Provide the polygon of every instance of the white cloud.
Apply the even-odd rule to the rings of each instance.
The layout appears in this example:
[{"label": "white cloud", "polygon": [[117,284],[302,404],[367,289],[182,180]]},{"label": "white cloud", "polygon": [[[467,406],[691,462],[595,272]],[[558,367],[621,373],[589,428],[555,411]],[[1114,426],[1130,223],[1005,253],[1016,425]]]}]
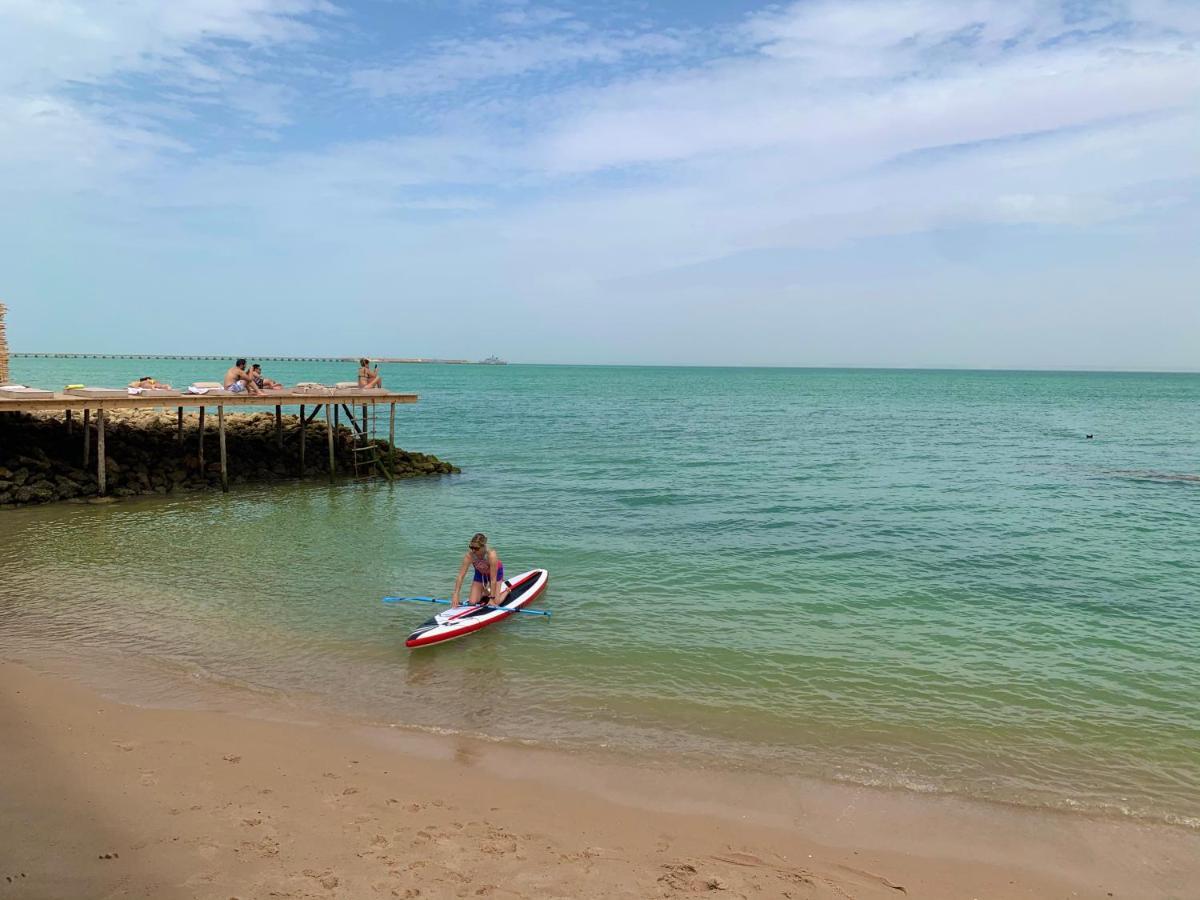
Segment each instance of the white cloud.
[{"label": "white cloud", "polygon": [[448,93],[473,83],[513,78],[537,72],[554,71],[585,65],[613,66],[632,61],[668,56],[679,52],[683,46],[680,40],[670,35],[645,33],[629,34],[602,34],[569,32],[524,36],[504,36],[442,42],[426,55],[398,65],[365,69],[355,72],[352,77],[352,84],[377,97],[393,95],[403,96]]},{"label": "white cloud", "polygon": [[[1153,218],[1200,182],[1199,27],[1192,4],[1138,0],[1088,19],[1065,22],[1056,4],[1023,0],[804,2],[747,17],[699,40],[679,32],[606,31],[528,6],[505,7],[508,31],[405,48],[401,65],[378,65],[353,77],[361,91],[337,114],[349,129],[305,145],[205,154],[187,147],[188,117],[234,108],[269,129],[293,120],[299,88],[265,65],[257,50],[320,37],[312,30],[327,8],[318,2],[188,4],[167,24],[148,0],[141,5],[21,4],[21,15],[50,52],[0,62],[0,189],[33,184],[47,196],[73,191],[108,192],[96,240],[176,249],[182,253],[295,259],[290,278],[327,266],[325,280],[398,277],[434,297],[514,297],[547,315],[560,306],[608,297],[619,282],[632,305],[658,302],[650,287],[686,266],[699,271],[755,252],[848,245],[866,239],[977,227],[1044,226],[1083,233],[1111,223]],[[70,58],[62,71],[96,90],[85,98],[46,76],[42,59]],[[154,90],[135,97],[120,89],[132,74],[153,81]],[[15,22],[12,4],[0,7],[0,25]],[[149,19],[124,32],[122,15]],[[488,91],[500,98],[490,107],[473,101]],[[357,138],[362,121],[378,136]],[[463,103],[441,95],[463,88]],[[256,278],[286,277],[260,267]]]}]

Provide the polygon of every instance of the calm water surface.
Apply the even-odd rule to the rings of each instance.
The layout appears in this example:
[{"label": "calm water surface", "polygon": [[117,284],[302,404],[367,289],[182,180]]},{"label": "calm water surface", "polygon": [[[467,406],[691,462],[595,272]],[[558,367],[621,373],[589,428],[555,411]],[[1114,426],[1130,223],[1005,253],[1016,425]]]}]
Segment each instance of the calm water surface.
[{"label": "calm water surface", "polygon": [[[160,667],[128,691],[143,699],[170,698],[179,673],[283,695],[370,719],[515,739],[676,755],[693,761],[1200,825],[1200,375],[1181,375],[385,365],[387,385],[421,393],[421,403],[399,413],[400,444],[451,459],[463,475],[388,485],[299,485],[89,506],[0,511],[0,654],[13,658],[52,658],[122,652]],[[487,530],[512,574],[540,565],[551,570],[550,619],[523,617],[456,643],[413,653],[402,642],[430,608],[381,605],[383,594],[447,594],[466,538]],[[15,360],[16,376],[27,384],[121,384],[142,373],[183,383],[220,377],[222,366],[186,362]],[[332,363],[267,365],[281,381],[352,378]]]}]

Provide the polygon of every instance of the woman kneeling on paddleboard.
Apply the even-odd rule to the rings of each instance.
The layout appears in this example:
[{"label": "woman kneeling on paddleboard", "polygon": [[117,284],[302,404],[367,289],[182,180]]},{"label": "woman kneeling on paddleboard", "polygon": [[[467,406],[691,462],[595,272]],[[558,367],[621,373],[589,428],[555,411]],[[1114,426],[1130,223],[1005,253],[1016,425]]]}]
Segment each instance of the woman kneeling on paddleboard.
[{"label": "woman kneeling on paddleboard", "polygon": [[495,550],[488,547],[486,534],[476,533],[469,542],[468,549],[462,560],[451,599],[451,607],[458,607],[461,586],[469,567],[475,568],[470,594],[470,605],[478,605],[486,595],[494,606],[501,604],[506,592],[503,587],[504,575],[503,564]]}]

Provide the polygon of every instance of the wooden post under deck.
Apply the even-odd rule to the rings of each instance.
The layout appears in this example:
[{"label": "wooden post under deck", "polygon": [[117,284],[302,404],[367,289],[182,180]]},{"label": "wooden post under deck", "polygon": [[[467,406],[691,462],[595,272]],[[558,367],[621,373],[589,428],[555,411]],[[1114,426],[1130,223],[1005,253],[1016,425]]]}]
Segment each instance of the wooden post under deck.
[{"label": "wooden post under deck", "polygon": [[228,478],[226,444],[226,438],[224,418],[224,409],[223,405],[218,405],[219,435],[220,471],[222,492],[228,492]]},{"label": "wooden post under deck", "polygon": [[277,404],[275,407],[275,431],[277,448],[282,449],[283,440],[281,406]]},{"label": "wooden post under deck", "polygon": [[299,427],[300,431],[299,442],[299,474],[302,479],[304,477],[305,459],[306,428],[305,411],[305,404],[300,404],[300,418]]},{"label": "wooden post under deck", "polygon": [[198,457],[199,467],[202,479],[206,481],[204,465],[204,447],[205,425],[205,409],[202,405],[199,409],[198,442]]},{"label": "wooden post under deck", "polygon": [[83,414],[83,467],[86,468],[89,462],[90,454],[90,426],[89,428],[90,413],[90,409],[84,409]]},{"label": "wooden post under deck", "polygon": [[106,463],[105,440],[105,411],[103,407],[98,410],[97,417],[97,476],[100,495],[104,495],[106,491]]},{"label": "wooden post under deck", "polygon": [[[325,404],[325,412],[327,427],[327,437],[329,461],[329,479],[332,484],[335,480],[335,461],[334,434],[333,425],[331,419],[330,408],[334,404]],[[334,407],[333,415],[336,416],[336,407]]]},{"label": "wooden post under deck", "polygon": [[396,405],[394,402],[390,404],[389,425],[389,468],[394,471],[396,454],[395,445],[395,421]]},{"label": "wooden post under deck", "polygon": [[183,419],[184,415],[182,406],[177,408],[177,442],[182,445],[183,439]]},{"label": "wooden post under deck", "polygon": [[73,410],[67,409],[65,415],[66,434],[71,435],[73,428]]}]

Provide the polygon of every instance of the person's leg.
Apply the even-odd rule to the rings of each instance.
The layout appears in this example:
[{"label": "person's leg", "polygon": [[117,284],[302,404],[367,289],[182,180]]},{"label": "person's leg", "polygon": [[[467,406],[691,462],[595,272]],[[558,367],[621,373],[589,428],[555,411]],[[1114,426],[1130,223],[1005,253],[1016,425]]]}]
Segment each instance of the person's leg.
[{"label": "person's leg", "polygon": [[478,605],[480,604],[483,592],[483,585],[482,581],[473,581],[472,584],[470,594],[470,605]]}]

